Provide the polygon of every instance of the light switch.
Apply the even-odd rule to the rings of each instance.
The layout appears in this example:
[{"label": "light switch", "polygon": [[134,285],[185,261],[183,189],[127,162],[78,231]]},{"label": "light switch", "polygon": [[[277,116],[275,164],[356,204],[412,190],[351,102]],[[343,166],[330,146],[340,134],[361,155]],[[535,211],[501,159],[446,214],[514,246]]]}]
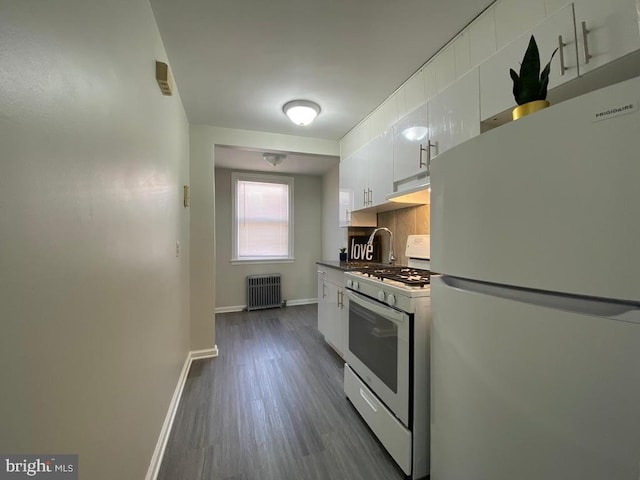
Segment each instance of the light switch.
[{"label": "light switch", "polygon": [[178,241],[176,241],[176,257],[180,257],[180,242]]}]

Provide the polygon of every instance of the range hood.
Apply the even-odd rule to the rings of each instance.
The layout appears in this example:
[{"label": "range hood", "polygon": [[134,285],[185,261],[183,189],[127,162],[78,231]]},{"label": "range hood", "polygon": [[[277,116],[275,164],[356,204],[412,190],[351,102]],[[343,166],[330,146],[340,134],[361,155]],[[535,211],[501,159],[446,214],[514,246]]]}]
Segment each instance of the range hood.
[{"label": "range hood", "polygon": [[409,205],[419,205],[430,204],[430,184],[427,182],[401,191],[395,192],[386,196],[386,199],[391,202],[402,203]]}]

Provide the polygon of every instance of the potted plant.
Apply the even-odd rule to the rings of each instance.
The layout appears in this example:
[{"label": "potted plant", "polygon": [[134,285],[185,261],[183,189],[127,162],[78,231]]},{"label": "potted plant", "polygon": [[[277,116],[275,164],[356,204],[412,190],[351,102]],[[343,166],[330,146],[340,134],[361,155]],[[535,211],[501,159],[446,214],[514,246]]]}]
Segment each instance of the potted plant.
[{"label": "potted plant", "polygon": [[347,248],[345,247],[341,247],[340,250],[339,258],[341,262],[347,261],[347,254],[346,252]]},{"label": "potted plant", "polygon": [[514,120],[549,106],[549,102],[546,100],[549,80],[550,67],[553,57],[557,51],[557,47],[553,52],[549,61],[541,73],[540,70],[540,60],[539,51],[533,34],[530,39],[528,47],[521,63],[519,75],[512,69],[510,69],[510,75],[513,82],[513,92],[516,102],[519,106],[513,110],[512,115]]}]

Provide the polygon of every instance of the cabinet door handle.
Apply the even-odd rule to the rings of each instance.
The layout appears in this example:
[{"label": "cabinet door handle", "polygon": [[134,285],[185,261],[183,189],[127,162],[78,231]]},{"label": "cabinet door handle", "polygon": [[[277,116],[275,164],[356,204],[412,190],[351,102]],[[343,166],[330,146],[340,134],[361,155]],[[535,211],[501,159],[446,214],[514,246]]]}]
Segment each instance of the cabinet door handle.
[{"label": "cabinet door handle", "polygon": [[563,42],[563,38],[561,34],[558,37],[558,49],[559,53],[560,71],[562,77],[567,69],[565,66],[564,59],[564,52],[563,48],[567,45]]},{"label": "cabinet door handle", "polygon": [[427,175],[430,175],[430,167],[432,158],[431,149],[435,149],[437,148],[436,143],[433,143],[429,140],[427,144],[427,164],[426,162]]},{"label": "cabinet door handle", "polygon": [[326,298],[326,285],[323,281],[323,299]]},{"label": "cabinet door handle", "polygon": [[372,191],[370,188],[368,191],[368,204],[371,206],[373,202],[372,197]]},{"label": "cabinet door handle", "polygon": [[583,40],[585,63],[587,65],[592,57],[589,52],[588,39],[588,35],[589,31],[586,26],[586,21],[582,21],[581,23]]},{"label": "cabinet door handle", "polygon": [[365,189],[363,189],[363,205],[367,206],[367,190]]},{"label": "cabinet door handle", "polygon": [[[428,175],[430,171],[431,155],[431,149],[436,147],[436,143],[433,143],[429,140],[428,140],[426,148],[420,143],[420,157],[419,168],[426,167]],[[425,164],[422,159],[424,150],[427,152],[427,160]]]}]

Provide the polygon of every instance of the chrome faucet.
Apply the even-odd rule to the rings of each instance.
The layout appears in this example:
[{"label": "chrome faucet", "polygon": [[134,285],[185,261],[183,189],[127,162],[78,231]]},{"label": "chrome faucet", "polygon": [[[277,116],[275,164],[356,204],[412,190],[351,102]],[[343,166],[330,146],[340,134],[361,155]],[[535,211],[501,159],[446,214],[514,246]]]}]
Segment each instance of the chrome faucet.
[{"label": "chrome faucet", "polygon": [[393,264],[396,260],[394,255],[393,248],[393,234],[390,229],[384,227],[380,227],[375,229],[368,239],[367,245],[372,245],[374,237],[378,231],[386,231],[390,236],[389,252],[388,263]]}]

